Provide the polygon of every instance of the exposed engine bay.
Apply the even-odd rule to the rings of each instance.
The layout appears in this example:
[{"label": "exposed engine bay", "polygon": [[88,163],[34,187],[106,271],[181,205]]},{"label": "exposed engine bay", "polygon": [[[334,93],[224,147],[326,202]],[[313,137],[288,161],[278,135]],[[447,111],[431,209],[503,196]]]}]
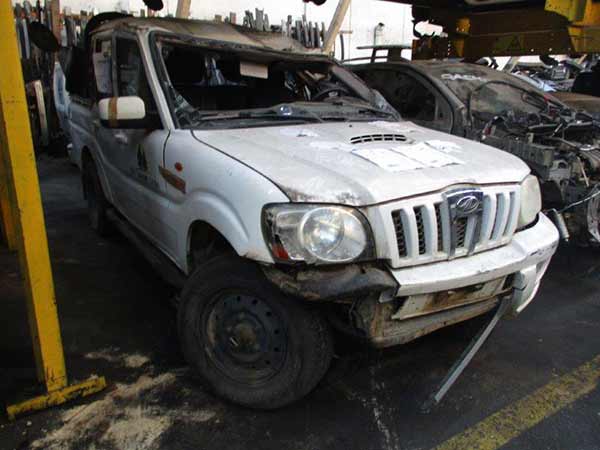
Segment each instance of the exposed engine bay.
[{"label": "exposed engine bay", "polygon": [[569,233],[581,243],[600,244],[599,216],[600,196],[600,124],[589,114],[569,108],[552,97],[505,82],[492,81],[482,84],[471,93],[468,107],[475,138],[516,155],[526,161],[540,181],[545,209],[554,209],[563,214]]}]

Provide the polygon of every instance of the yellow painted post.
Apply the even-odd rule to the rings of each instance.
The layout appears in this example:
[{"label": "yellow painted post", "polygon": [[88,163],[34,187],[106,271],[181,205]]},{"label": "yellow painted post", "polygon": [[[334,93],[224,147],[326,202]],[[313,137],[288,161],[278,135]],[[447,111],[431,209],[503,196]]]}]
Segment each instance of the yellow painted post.
[{"label": "yellow painted post", "polygon": [[92,391],[96,392],[105,386],[105,379],[94,379],[84,386],[67,387],[67,379],[52,276],[43,212],[27,107],[12,8],[10,0],[0,0],[0,59],[6,68],[0,71],[0,159],[3,165],[0,182],[7,185],[8,196],[3,201],[2,208],[11,211],[21,266],[21,272],[25,282],[27,307],[38,378],[45,385],[48,394],[8,408],[9,417],[46,405],[62,403],[72,397]]},{"label": "yellow painted post", "polygon": [[[0,58],[4,61],[5,67],[13,69],[0,71],[0,108],[2,112],[0,118],[0,143],[6,168],[12,175],[6,180],[12,184],[9,197],[9,203],[16,214],[14,220],[22,271],[26,285],[31,332],[34,339],[34,348],[40,381],[45,381],[49,391],[64,387],[66,383],[65,367],[57,315],[45,227],[29,122],[24,83],[22,76],[12,11],[9,0],[0,0]],[[44,321],[43,326],[39,326],[38,320]]]},{"label": "yellow painted post", "polygon": [[[10,198],[9,187],[12,183],[8,182],[10,173],[6,168],[7,165],[4,159],[2,150],[0,152],[0,227],[2,230],[2,236],[7,245],[10,250],[17,250],[17,240],[15,232],[14,221],[10,204]],[[0,121],[2,121],[1,112],[0,110]]]}]

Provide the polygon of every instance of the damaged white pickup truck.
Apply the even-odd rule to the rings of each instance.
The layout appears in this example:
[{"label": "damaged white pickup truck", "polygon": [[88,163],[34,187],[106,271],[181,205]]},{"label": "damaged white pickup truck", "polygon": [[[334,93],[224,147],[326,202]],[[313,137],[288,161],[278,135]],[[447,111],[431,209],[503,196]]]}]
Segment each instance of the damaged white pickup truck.
[{"label": "damaged white pickup truck", "polygon": [[88,25],[83,48],[73,49],[66,84],[72,98],[70,124],[75,158],[79,162],[92,225],[101,234],[116,226],[132,240],[168,280],[183,287],[178,306],[178,326],[185,356],[214,391],[236,403],[261,408],[276,408],[306,395],[326,373],[333,353],[330,326],[344,330],[382,347],[404,343],[444,326],[482,315],[505,301],[516,315],[532,300],[559,240],[555,226],[541,213],[538,183],[522,160],[499,150],[401,121],[394,110],[352,74],[327,57],[305,51],[297,42],[273,33],[260,33],[226,24],[168,19],[138,19],[99,15]]}]

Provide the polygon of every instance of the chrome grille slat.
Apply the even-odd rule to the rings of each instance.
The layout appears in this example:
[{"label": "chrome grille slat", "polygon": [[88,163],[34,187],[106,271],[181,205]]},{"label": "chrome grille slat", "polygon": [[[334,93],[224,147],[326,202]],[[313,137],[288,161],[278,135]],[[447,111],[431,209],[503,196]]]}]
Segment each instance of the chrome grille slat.
[{"label": "chrome grille slat", "polygon": [[496,218],[492,235],[491,240],[498,240],[504,233],[508,219],[509,213],[508,196],[504,193],[497,193],[497,205]]},{"label": "chrome grille slat", "polygon": [[489,241],[491,237],[495,222],[497,205],[496,197],[495,193],[494,195],[484,195],[484,211],[488,211],[484,216],[482,226],[482,231],[481,236],[482,241]]},{"label": "chrome grille slat", "polygon": [[482,206],[475,214],[464,217],[456,217],[451,223],[449,207],[443,193],[431,194],[398,202],[385,207],[391,216],[397,241],[398,259],[393,261],[396,267],[406,266],[450,259],[493,248],[507,243],[515,232],[520,204],[520,193],[518,184],[480,187]]},{"label": "chrome grille slat", "polygon": [[430,254],[434,254],[438,252],[439,245],[438,230],[438,222],[436,216],[436,211],[434,205],[429,204],[422,207],[422,211],[424,220],[425,235],[426,241],[426,252]]},{"label": "chrome grille slat", "polygon": [[408,257],[415,258],[418,256],[418,247],[419,249],[417,226],[416,219],[413,208],[409,209],[403,210],[402,211],[401,215],[404,223],[405,237],[407,248]]}]

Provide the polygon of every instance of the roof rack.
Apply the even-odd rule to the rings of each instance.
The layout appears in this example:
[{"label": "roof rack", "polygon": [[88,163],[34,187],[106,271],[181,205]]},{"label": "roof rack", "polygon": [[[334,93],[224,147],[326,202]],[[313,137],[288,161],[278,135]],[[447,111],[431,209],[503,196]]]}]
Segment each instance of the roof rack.
[{"label": "roof rack", "polygon": [[[365,61],[372,63],[376,62],[377,60],[390,61],[407,61],[409,60],[401,56],[402,51],[407,50],[412,50],[412,46],[405,44],[384,44],[380,45],[371,45],[357,46],[357,49],[362,50],[372,49],[371,55],[367,57],[363,57],[351,58],[343,60],[344,63],[348,62]],[[387,51],[387,55],[378,55],[378,51]]]}]

